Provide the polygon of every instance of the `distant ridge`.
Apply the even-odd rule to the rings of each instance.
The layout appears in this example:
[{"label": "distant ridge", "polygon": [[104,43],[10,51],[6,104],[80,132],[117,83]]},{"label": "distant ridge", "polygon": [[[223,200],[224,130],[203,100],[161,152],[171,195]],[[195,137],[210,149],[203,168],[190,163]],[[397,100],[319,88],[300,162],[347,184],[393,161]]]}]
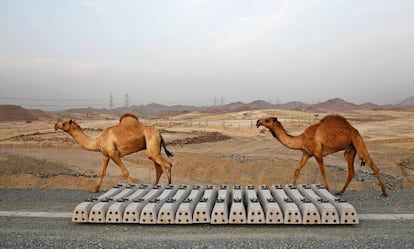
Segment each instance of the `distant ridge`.
[{"label": "distant ridge", "polygon": [[[344,100],[340,98],[334,98],[326,101],[311,105],[298,101],[294,101],[282,104],[274,104],[261,100],[256,100],[250,103],[234,102],[225,105],[211,106],[202,106],[202,107],[187,105],[178,105],[170,106],[153,103],[145,105],[140,105],[138,106],[134,105],[127,108],[123,107],[111,109],[105,109],[95,110],[95,112],[120,115],[126,112],[132,112],[144,117],[151,117],[177,114],[187,112],[223,113],[228,112],[242,111],[264,109],[270,109],[293,110],[308,112],[322,112],[329,113],[344,112],[354,110],[365,110],[386,109],[405,108],[401,105],[379,105],[369,102],[358,105]],[[69,112],[91,112],[90,107],[85,109],[78,109],[66,110]]]},{"label": "distant ridge", "polygon": [[313,109],[318,110],[321,112],[333,112],[331,111],[339,112],[343,112],[353,110],[362,109],[358,105],[348,102],[347,102],[342,99],[338,98],[334,98],[327,101],[312,105]]},{"label": "distant ridge", "polygon": [[170,106],[153,103],[145,105],[133,105],[129,107],[122,107],[110,109],[98,109],[88,108],[68,109],[63,112],[76,113],[85,113],[96,112],[108,114],[117,114],[119,115],[126,112],[132,112],[144,117],[170,115],[188,112],[220,113],[240,111],[254,110],[263,109],[273,109],[294,110],[299,107],[305,108],[307,106],[305,103],[296,101],[283,104],[277,104],[275,105],[262,100],[257,100],[250,103],[237,102],[233,102],[225,105],[211,106],[200,106],[202,107],[187,105],[178,105]]},{"label": "distant ridge", "polygon": [[[237,102],[233,102],[225,105],[211,106],[174,105],[170,106],[155,103],[151,103],[146,105],[135,105],[128,107],[122,107],[110,109],[96,109],[89,107],[88,108],[68,109],[59,113],[81,113],[85,114],[96,113],[120,115],[127,112],[131,112],[143,117],[157,117],[190,112],[221,113],[243,111],[265,109],[295,110],[299,111],[321,113],[321,112],[330,113],[344,112],[348,111],[357,110],[395,109],[407,109],[411,110],[414,106],[414,95],[403,100],[397,105],[379,105],[368,102],[358,105],[344,100],[340,98],[334,98],[326,101],[311,105],[302,102],[294,101],[282,104],[273,104],[260,99],[249,103]],[[40,110],[36,110],[26,109],[20,106],[12,105],[0,105],[0,121],[29,121],[54,118],[58,116],[56,112],[47,112]]]}]

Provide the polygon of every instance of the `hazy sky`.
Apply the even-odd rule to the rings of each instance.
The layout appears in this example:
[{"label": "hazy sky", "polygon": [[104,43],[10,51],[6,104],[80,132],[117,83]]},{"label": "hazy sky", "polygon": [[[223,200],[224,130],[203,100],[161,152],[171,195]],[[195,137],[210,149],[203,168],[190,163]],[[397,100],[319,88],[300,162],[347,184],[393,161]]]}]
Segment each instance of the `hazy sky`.
[{"label": "hazy sky", "polygon": [[83,106],[108,107],[112,94],[114,107],[125,105],[126,93],[130,104],[147,104],[153,102],[170,105],[177,104],[209,105],[237,101],[250,102],[257,99],[283,103],[294,100],[313,103],[338,97],[356,103],[369,101],[379,104],[394,104],[414,94],[414,0],[268,0],[142,0],[119,1],[89,0],[0,0],[0,104],[12,103],[31,107],[64,106],[79,107]]}]

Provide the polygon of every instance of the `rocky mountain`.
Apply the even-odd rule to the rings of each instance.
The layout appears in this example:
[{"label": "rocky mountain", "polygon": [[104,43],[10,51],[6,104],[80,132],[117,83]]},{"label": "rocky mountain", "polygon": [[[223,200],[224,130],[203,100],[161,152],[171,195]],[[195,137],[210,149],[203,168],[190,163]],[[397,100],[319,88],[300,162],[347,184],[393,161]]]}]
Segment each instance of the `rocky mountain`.
[{"label": "rocky mountain", "polygon": [[334,98],[317,104],[311,105],[312,110],[319,110],[319,112],[343,112],[353,110],[361,109],[361,106],[348,102],[347,102],[342,99],[338,98]]},{"label": "rocky mountain", "polygon": [[[323,102],[312,105],[309,105],[305,103],[295,101],[282,104],[272,104],[262,100],[258,100],[248,103],[239,102],[234,102],[224,105],[203,107],[180,105],[170,106],[153,103],[145,105],[115,108],[113,109],[108,109],[94,110],[96,112],[119,115],[126,112],[132,112],[144,117],[171,115],[187,112],[193,112],[195,111],[209,113],[218,113],[242,111],[262,109],[270,109],[293,110],[312,112],[343,112],[353,110],[371,110],[381,108],[381,106],[370,103],[365,103],[361,105],[358,105],[351,103],[339,98],[335,98]],[[87,109],[69,110],[71,112],[92,112],[88,107]]]}]

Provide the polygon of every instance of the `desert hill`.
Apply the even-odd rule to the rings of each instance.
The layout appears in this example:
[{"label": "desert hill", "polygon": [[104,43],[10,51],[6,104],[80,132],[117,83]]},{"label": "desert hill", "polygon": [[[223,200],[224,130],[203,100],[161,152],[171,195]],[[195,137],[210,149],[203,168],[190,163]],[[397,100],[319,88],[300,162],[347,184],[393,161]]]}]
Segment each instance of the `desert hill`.
[{"label": "desert hill", "polygon": [[24,121],[29,122],[37,120],[42,120],[47,119],[56,118],[56,115],[51,113],[36,109],[26,109],[20,106],[12,105],[0,105],[0,122],[3,121]]},{"label": "desert hill", "polygon": [[409,97],[405,99],[401,102],[400,103],[399,105],[404,106],[414,106],[414,96],[410,96],[412,97]]}]

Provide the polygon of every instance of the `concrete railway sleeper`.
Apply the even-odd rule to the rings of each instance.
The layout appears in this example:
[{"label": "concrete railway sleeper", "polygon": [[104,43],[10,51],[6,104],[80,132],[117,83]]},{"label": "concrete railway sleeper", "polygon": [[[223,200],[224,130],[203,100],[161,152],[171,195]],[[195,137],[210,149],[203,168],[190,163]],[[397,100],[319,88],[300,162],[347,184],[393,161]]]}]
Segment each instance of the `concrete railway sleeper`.
[{"label": "concrete railway sleeper", "polygon": [[177,212],[176,211],[175,222],[177,224],[192,224],[193,222],[193,216],[196,205],[197,205],[202,197],[204,192],[204,187],[199,185],[195,185],[192,189],[187,198],[185,198],[179,206]]},{"label": "concrete railway sleeper", "polygon": [[207,185],[204,191],[204,193],[202,197],[196,206],[193,215],[193,223],[210,223],[211,219],[211,213],[218,194],[217,189],[214,185]]},{"label": "concrete railway sleeper", "polygon": [[312,184],[311,187],[312,190],[321,197],[327,200],[333,205],[334,205],[337,210],[339,214],[340,222],[342,224],[358,224],[359,220],[356,211],[354,207],[341,198],[335,196],[330,193],[323,185],[319,184]]},{"label": "concrete railway sleeper", "polygon": [[251,185],[247,185],[245,189],[245,201],[247,210],[247,223],[250,224],[259,224],[267,222],[264,216],[264,212],[262,207],[259,201],[256,190],[255,191],[255,186]]},{"label": "concrete railway sleeper", "polygon": [[243,187],[239,185],[230,186],[224,184],[217,187],[213,185],[199,186],[180,185],[122,184],[118,184],[100,196],[92,197],[76,206],[72,216],[72,221],[76,223],[125,223],[148,224],[194,224],[198,223],[215,224],[298,224],[306,225],[325,224],[337,224],[350,225],[359,223],[358,217],[355,208],[349,203],[331,194],[323,185],[315,184],[311,185],[301,184],[296,186],[275,184],[270,186],[264,185],[259,186],[249,185]]},{"label": "concrete railway sleeper", "polygon": [[315,205],[308,199],[303,196],[297,189],[294,185],[285,185],[284,189],[288,196],[294,201],[301,211],[303,224],[320,224],[320,216],[318,211]]},{"label": "concrete railway sleeper", "polygon": [[233,187],[232,196],[232,200],[229,217],[229,223],[232,224],[243,224],[247,223],[246,213],[246,209],[244,204],[243,201],[243,193],[242,189],[240,185],[236,185]]},{"label": "concrete railway sleeper", "polygon": [[155,186],[150,185],[149,190],[144,193],[134,196],[134,198],[131,198],[124,211],[123,220],[124,223],[139,223],[140,219],[140,215],[143,208],[149,201],[154,199],[158,197],[164,190],[166,186],[160,185],[153,185]]},{"label": "concrete railway sleeper", "polygon": [[257,193],[264,212],[265,214],[266,220],[265,224],[283,224],[283,217],[282,212],[279,205],[276,200],[272,195],[268,186],[266,185],[261,185],[259,188]]}]

